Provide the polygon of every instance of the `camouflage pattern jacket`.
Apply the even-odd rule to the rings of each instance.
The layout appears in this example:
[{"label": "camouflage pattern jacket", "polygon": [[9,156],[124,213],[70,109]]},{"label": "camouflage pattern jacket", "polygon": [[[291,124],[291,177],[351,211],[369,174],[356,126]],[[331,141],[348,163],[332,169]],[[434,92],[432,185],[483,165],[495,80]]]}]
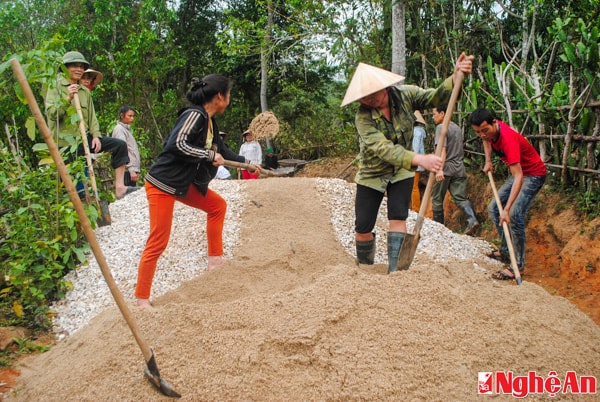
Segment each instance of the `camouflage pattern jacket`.
[{"label": "camouflage pattern jacket", "polygon": [[[67,100],[70,81],[63,76],[59,76],[56,88],[49,89],[44,97],[47,118],[50,131],[54,134],[57,126],[61,134],[68,134],[76,138],[80,138],[79,124],[78,120],[74,121],[69,117],[76,114],[74,100],[70,102]],[[97,119],[91,93],[85,86],[79,85],[78,95],[81,106],[82,115],[87,134],[96,137],[101,137],[101,133],[98,120]],[[58,141],[60,145],[65,145],[62,141]]]},{"label": "camouflage pattern jacket", "polygon": [[388,121],[378,109],[371,109],[361,106],[357,112],[355,118],[360,150],[358,157],[358,171],[355,177],[355,182],[362,185],[385,193],[388,184],[397,182],[414,176],[414,168],[410,165],[416,153],[409,150],[412,146],[412,136],[415,119],[414,111],[430,109],[449,100],[453,86],[452,77],[448,77],[437,89],[424,89],[411,85],[395,85],[388,88],[392,118],[392,122]]}]

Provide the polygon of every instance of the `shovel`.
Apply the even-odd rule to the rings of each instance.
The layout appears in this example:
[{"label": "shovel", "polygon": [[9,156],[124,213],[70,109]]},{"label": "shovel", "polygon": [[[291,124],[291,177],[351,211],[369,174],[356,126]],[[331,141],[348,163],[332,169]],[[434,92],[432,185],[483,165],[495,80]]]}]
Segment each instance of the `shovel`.
[{"label": "shovel", "polygon": [[[430,202],[433,186],[435,179],[435,173],[430,172],[428,180],[416,221],[413,234],[406,233],[400,252],[397,266],[397,270],[407,270],[411,264],[414,258],[420,237],[420,232],[424,222],[425,213]],[[451,95],[442,124],[440,135],[435,151],[435,155],[440,156],[441,155],[456,102],[460,93],[464,76],[462,72],[458,71]]]},{"label": "shovel", "polygon": [[[515,254],[510,232],[507,223],[503,220],[502,224],[504,235],[507,245],[509,252],[511,263],[511,267],[518,285],[522,285],[522,281],[518,267]],[[493,191],[497,206],[500,214],[504,213],[503,212],[503,207],[496,187],[492,172],[488,170],[488,175],[492,190]]]},{"label": "shovel", "polygon": [[[246,163],[239,162],[227,160],[225,160],[223,165],[227,166],[237,168],[245,169],[253,173],[256,171],[254,165]],[[271,171],[267,169],[262,169],[260,174],[264,174],[268,176],[273,176],[280,177],[287,176],[287,173],[280,173]]]},{"label": "shovel", "polygon": [[88,172],[95,200],[101,214],[100,219],[98,222],[99,226],[111,225],[111,220],[108,202],[100,200],[98,192],[94,169],[92,163],[88,140],[82,113],[80,100],[77,93],[75,93],[74,98],[76,110],[80,120],[79,123],[79,129],[81,134],[84,151],[88,169]]},{"label": "shovel", "polygon": [[99,265],[106,282],[121,312],[141,350],[146,361],[147,367],[144,371],[146,376],[154,386],[158,388],[164,395],[171,397],[180,397],[181,395],[174,390],[172,386],[161,378],[153,353],[143,338],[135,320],[116,284],[101,249],[79,196],[59,152],[44,118],[41,113],[19,61],[13,58],[9,62],[27,100],[30,109],[43,136],[59,172],[69,196],[79,217],[83,230]]}]

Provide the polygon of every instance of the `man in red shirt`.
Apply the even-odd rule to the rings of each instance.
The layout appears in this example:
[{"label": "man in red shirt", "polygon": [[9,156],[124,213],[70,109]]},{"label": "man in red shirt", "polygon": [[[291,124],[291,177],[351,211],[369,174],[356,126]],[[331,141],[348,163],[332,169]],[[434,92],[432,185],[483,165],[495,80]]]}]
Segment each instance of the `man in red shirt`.
[{"label": "man in red shirt", "polygon": [[[518,132],[503,122],[494,118],[491,112],[486,109],[482,108],[473,111],[470,117],[471,124],[475,132],[483,141],[485,160],[484,172],[493,171],[492,156],[493,151],[508,166],[511,175],[498,191],[500,200],[503,205],[503,211],[501,215],[494,199],[489,203],[488,212],[493,221],[502,240],[501,250],[488,254],[489,257],[508,262],[509,256],[507,245],[502,228],[502,223],[506,222],[509,228],[519,271],[523,273],[525,262],[525,217],[533,199],[542,187],[545,181],[547,173],[546,167],[534,147]],[[514,279],[514,272],[509,267],[495,273],[491,277],[500,280],[509,280]]]}]

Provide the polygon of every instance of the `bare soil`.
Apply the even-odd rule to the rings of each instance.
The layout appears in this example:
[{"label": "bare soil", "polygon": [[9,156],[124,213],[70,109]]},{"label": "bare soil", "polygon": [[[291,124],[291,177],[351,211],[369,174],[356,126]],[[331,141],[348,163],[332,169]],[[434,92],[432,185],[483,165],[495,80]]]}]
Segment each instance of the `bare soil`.
[{"label": "bare soil", "polygon": [[[300,176],[335,176],[349,166],[350,159],[309,163],[293,178],[273,178],[245,183],[250,206],[242,221],[242,242],[233,259],[217,270],[208,272],[156,300],[154,312],[131,308],[143,334],[154,350],[162,376],[188,401],[217,400],[279,401],[288,400],[476,400],[478,371],[511,371],[520,376],[533,370],[545,378],[553,370],[562,378],[567,370],[600,378],[600,328],[591,318],[598,322],[598,276],[599,222],[586,225],[566,210],[550,204],[552,195],[541,195],[528,226],[528,264],[523,286],[490,280],[489,273],[475,270],[472,262],[419,263],[407,271],[386,275],[384,269],[363,271],[334,238],[328,212],[320,203],[313,179]],[[89,325],[46,353],[21,359],[17,368],[21,374],[8,401],[152,401],[167,400],[143,377],[144,359],[119,311],[113,307],[92,320]],[[558,395],[557,400],[596,401],[597,395],[565,395]],[[449,204],[449,226],[464,224]],[[484,227],[481,236],[492,236],[493,231]],[[478,202],[476,210],[486,212]],[[485,260],[476,263],[486,269]]]}]

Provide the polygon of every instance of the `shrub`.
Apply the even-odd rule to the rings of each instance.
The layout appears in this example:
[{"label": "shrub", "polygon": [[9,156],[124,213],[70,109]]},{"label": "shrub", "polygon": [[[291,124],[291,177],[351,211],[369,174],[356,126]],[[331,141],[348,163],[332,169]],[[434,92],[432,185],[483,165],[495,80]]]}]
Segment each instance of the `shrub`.
[{"label": "shrub", "polygon": [[[5,320],[32,328],[47,328],[51,324],[47,318],[48,307],[51,302],[63,297],[70,285],[64,278],[65,274],[84,262],[89,248],[80,228],[78,216],[58,177],[54,164],[16,174],[10,170],[12,164],[5,159],[0,168],[0,177],[3,188],[0,205],[5,214],[0,218],[4,238],[0,246],[0,269],[3,275],[0,279],[0,310]],[[78,172],[83,172],[83,163],[78,161],[68,166],[74,177],[82,176]],[[99,216],[95,206],[91,205],[86,208],[92,222]]]}]

